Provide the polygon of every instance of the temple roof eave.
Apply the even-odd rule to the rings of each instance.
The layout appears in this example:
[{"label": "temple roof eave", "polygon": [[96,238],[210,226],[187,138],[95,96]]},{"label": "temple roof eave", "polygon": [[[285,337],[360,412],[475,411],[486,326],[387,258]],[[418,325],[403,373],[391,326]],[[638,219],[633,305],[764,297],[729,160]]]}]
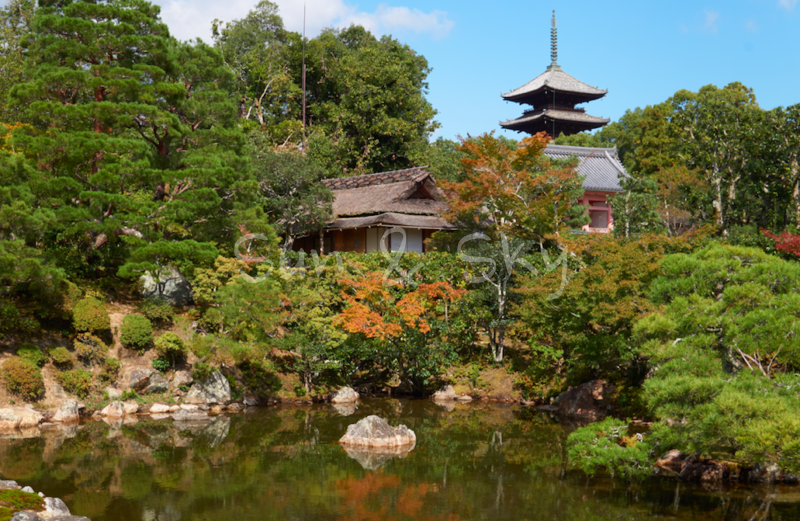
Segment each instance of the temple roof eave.
[{"label": "temple roof eave", "polygon": [[529,115],[523,115],[522,117],[511,120],[501,121],[500,125],[504,128],[512,130],[523,130],[518,127],[526,127],[548,119],[558,122],[574,124],[584,126],[588,129],[599,128],[609,123],[611,119],[592,116],[581,112],[563,111],[549,109],[545,109],[544,111]]},{"label": "temple roof eave", "polygon": [[584,97],[593,99],[597,99],[601,98],[607,94],[607,89],[600,89],[589,85],[571,76],[559,68],[550,67],[543,73],[524,85],[500,96],[509,101],[516,101],[522,98],[526,98],[546,90],[570,94],[579,97]]}]

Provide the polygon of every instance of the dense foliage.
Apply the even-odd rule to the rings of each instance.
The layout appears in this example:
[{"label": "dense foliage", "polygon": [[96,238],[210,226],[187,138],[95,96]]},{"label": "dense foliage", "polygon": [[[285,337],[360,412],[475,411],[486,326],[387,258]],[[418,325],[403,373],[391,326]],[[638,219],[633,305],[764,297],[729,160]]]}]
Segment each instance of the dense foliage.
[{"label": "dense foliage", "polygon": [[120,340],[125,347],[139,351],[143,351],[152,344],[154,339],[151,322],[145,317],[141,315],[126,315],[123,319],[120,331]]},{"label": "dense foliage", "polygon": [[11,394],[19,396],[26,400],[35,400],[41,397],[45,389],[43,380],[40,369],[35,365],[21,358],[14,357],[4,362],[2,369],[2,375],[6,388]]},{"label": "dense foliage", "polygon": [[79,332],[92,333],[101,333],[110,330],[110,319],[104,303],[96,298],[92,297],[88,297],[79,301],[76,305],[73,312],[73,322],[75,330]]},{"label": "dense foliage", "polygon": [[62,371],[56,374],[56,379],[61,385],[65,391],[80,398],[86,398],[90,393],[92,389],[92,373],[86,370],[79,368]]},{"label": "dense foliage", "polygon": [[46,360],[40,348],[32,344],[25,344],[17,349],[17,355],[24,360],[38,367],[44,366]]}]

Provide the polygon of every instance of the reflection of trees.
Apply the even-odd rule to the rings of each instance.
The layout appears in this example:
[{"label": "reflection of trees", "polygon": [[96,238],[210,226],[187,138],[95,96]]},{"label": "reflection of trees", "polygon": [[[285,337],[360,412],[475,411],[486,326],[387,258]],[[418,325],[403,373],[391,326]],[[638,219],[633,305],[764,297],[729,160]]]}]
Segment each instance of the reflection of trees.
[{"label": "reflection of trees", "polygon": [[[431,402],[386,400],[363,403],[352,417],[343,417],[327,406],[300,408],[277,408],[231,417],[228,424],[181,426],[169,421],[156,423],[143,421],[112,433],[104,423],[84,424],[73,437],[48,432],[40,439],[0,440],[0,476],[16,479],[65,500],[73,511],[97,521],[174,520],[234,519],[238,521],[298,519],[386,519],[390,521],[413,519],[436,521],[484,518],[511,520],[529,518],[566,519],[641,519],[658,516],[676,519],[724,519],[733,521],[800,518],[800,509],[758,490],[702,491],[692,485],[682,485],[677,493],[674,482],[655,481],[633,486],[601,477],[587,481],[585,475],[571,471],[562,476],[564,431],[547,418],[524,410],[478,404],[458,405],[449,414]],[[367,470],[346,455],[337,441],[349,425],[375,412],[393,424],[404,423],[418,434],[418,446],[403,459],[387,460],[378,470]]]}]

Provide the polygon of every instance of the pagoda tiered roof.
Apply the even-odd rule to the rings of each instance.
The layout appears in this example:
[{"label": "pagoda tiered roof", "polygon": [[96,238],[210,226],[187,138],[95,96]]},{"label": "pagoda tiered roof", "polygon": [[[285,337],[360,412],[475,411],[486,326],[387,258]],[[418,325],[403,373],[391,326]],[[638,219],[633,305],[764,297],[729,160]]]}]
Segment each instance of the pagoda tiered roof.
[{"label": "pagoda tiered roof", "polygon": [[542,110],[527,112],[518,118],[499,123],[504,128],[533,134],[543,131],[553,135],[553,121],[557,128],[567,135],[590,129],[600,128],[611,121],[607,118],[602,118],[589,115],[580,110],[568,110],[556,108],[547,108]]},{"label": "pagoda tiered roof", "polygon": [[591,86],[577,79],[563,71],[560,67],[551,67],[543,73],[524,85],[520,87],[502,95],[504,100],[534,105],[543,94],[548,94],[554,91],[558,94],[568,94],[580,99],[584,102],[602,98],[609,91]]},{"label": "pagoda tiered roof", "polygon": [[534,106],[532,110],[526,111],[521,117],[501,122],[501,126],[506,129],[533,134],[545,132],[554,138],[561,134],[569,135],[588,130],[599,128],[609,123],[610,119],[587,115],[583,109],[575,108],[579,104],[602,98],[607,94],[607,90],[591,86],[577,79],[563,71],[557,62],[557,34],[555,12],[553,12],[551,35],[551,63],[543,73],[524,85],[502,95],[505,100]]}]

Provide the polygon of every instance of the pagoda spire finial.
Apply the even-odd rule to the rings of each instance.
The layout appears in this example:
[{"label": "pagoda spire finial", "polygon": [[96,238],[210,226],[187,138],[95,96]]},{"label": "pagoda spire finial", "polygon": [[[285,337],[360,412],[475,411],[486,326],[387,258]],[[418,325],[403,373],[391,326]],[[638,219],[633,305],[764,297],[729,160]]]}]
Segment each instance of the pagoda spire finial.
[{"label": "pagoda spire finial", "polygon": [[555,10],[553,10],[552,22],[551,35],[551,56],[552,62],[549,68],[559,68],[557,61],[557,27],[556,23]]}]

